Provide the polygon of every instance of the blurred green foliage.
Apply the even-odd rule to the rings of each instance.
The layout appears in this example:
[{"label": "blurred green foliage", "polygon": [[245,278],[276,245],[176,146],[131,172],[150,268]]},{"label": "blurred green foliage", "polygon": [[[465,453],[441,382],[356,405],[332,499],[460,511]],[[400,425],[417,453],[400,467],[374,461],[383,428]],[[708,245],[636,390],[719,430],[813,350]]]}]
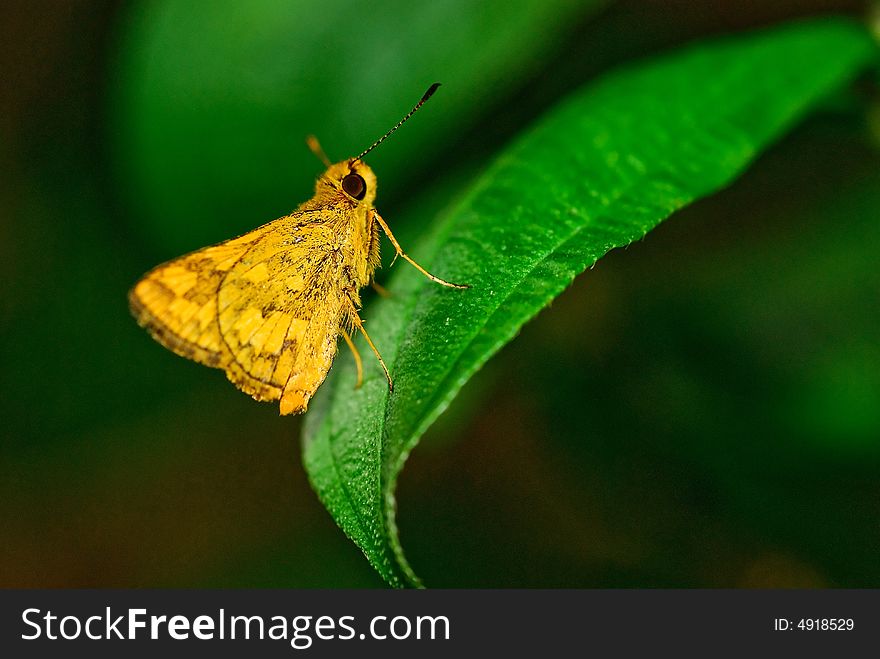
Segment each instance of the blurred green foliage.
[{"label": "blurred green foliage", "polygon": [[432,100],[430,113],[407,126],[407,138],[391,140],[371,160],[379,175],[382,201],[406,194],[405,184],[415,176],[436,177],[432,164],[441,148],[454,148],[464,130],[529,77],[541,72],[546,61],[581,17],[599,4],[598,0],[532,0],[514,3],[450,0],[434,3],[414,3],[401,0],[371,4],[320,0],[236,2],[226,0],[205,5],[173,1],[143,3],[128,18],[118,62],[114,115],[119,160],[125,186],[144,211],[138,214],[155,243],[177,251],[220,239],[286,213],[312,194],[314,180],[323,167],[304,147],[304,134],[315,133],[334,162],[357,154],[392,126],[433,81],[444,83],[443,93]]},{"label": "blurred green foliage", "polygon": [[[852,4],[829,2],[706,5],[680,0],[671,13],[652,3],[628,2],[596,14],[566,3],[490,3],[461,42],[454,20],[422,15],[428,5],[401,5],[391,21],[353,4],[307,11],[301,6],[162,3],[72,5],[36,17],[23,6],[4,8],[10,81],[3,91],[0,161],[4,166],[0,317],[0,411],[2,415],[0,583],[6,586],[370,586],[382,583],[317,502],[299,465],[298,424],[236,392],[220,374],[176,358],[154,343],[128,318],[124,293],[137,276],[162,259],[245,230],[287,211],[308,195],[319,166],[300,141],[314,131],[332,156],[357,151],[389,127],[434,78],[446,84],[424,112],[371,159],[381,181],[380,208],[401,238],[418,236],[457,189],[511,136],[596,72],[685,40]],[[880,389],[876,261],[880,188],[875,140],[863,122],[864,97],[834,107],[771,151],[734,187],[681,213],[643,242],[610,256],[557,300],[471,382],[413,455],[400,483],[400,532],[414,568],[433,586],[878,586]]]}]

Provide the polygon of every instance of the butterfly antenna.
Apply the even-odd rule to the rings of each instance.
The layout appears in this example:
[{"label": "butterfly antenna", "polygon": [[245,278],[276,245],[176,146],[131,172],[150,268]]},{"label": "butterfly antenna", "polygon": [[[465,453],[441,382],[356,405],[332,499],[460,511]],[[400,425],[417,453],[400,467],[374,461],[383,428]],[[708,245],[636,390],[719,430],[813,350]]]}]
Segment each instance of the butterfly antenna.
[{"label": "butterfly antenna", "polygon": [[433,83],[428,89],[420,100],[395,126],[379,139],[370,146],[353,160],[360,160],[366,155],[383,142],[392,134],[416,112],[434,93],[440,85],[440,83]]},{"label": "butterfly antenna", "polygon": [[323,150],[317,138],[313,135],[308,135],[306,138],[306,144],[315,156],[319,158],[324,165],[329,168],[332,164],[331,162]]}]

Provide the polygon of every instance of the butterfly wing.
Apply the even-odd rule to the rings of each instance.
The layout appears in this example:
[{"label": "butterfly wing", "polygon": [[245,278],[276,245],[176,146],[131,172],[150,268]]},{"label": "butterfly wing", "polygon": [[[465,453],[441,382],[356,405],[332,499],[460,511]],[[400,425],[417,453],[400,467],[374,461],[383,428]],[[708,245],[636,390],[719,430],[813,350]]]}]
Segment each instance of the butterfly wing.
[{"label": "butterfly wing", "polygon": [[227,274],[218,291],[218,326],[221,337],[232,358],[226,369],[228,378],[242,390],[259,400],[280,400],[280,412],[284,414],[304,412],[311,397],[324,379],[336,354],[338,335],[348,308],[342,274],[347,252],[336,248],[337,232],[330,224],[319,220],[284,229],[284,239],[260,241]]},{"label": "butterfly wing", "polygon": [[301,211],[268,224],[248,234],[165,263],[147,274],[130,293],[131,308],[139,323],[147,328],[155,339],[178,354],[212,367],[223,368],[233,384],[259,401],[281,400],[281,414],[304,412],[314,392],[323,381],[335,355],[337,337],[347,310],[346,292],[340,284],[344,253],[334,247],[334,232],[318,211]]},{"label": "butterfly wing", "polygon": [[217,292],[225,276],[244,254],[263,238],[270,224],[240,237],[199,250],[160,265],[148,272],[129,292],[129,307],[140,325],[146,328],[157,341],[177,354],[212,367],[224,368],[229,356],[224,347],[217,323]]}]

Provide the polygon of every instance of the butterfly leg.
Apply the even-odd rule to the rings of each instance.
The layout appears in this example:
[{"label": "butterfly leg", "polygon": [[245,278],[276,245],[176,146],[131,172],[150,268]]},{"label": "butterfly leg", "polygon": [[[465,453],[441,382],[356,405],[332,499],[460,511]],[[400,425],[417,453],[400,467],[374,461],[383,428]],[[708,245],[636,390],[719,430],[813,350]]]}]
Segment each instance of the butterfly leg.
[{"label": "butterfly leg", "polygon": [[383,370],[387,380],[390,392],[393,392],[393,382],[389,372],[384,361],[364,327],[363,322],[358,315],[357,310],[349,297],[350,311],[349,316],[353,325],[362,333],[369,346],[377,358]]},{"label": "butterfly leg", "polygon": [[357,380],[355,388],[357,389],[361,387],[363,378],[363,370],[361,357],[349,334],[344,329],[340,332],[352,353],[355,361],[357,372]]},{"label": "butterfly leg", "polygon": [[430,273],[417,263],[403,251],[384,219],[373,209],[373,217],[379,224],[392,243],[396,251],[396,254],[408,262],[412,265],[430,280],[442,285],[453,288],[462,289],[468,289],[469,285],[451,283],[440,278]]}]

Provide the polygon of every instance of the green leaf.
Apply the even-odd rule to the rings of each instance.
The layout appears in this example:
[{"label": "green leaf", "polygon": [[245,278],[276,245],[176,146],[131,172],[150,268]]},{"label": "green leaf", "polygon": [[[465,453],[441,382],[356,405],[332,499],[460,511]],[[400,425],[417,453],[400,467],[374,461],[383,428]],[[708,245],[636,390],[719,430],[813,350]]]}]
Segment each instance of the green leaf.
[{"label": "green leaf", "polygon": [[464,197],[410,253],[438,276],[473,285],[464,292],[431,284],[403,262],[389,284],[395,297],[378,301],[365,311],[371,335],[396,379],[391,396],[378,366],[368,367],[363,388],[355,392],[352,361],[345,357],[318,396],[305,424],[304,462],[314,487],[331,514],[391,586],[420,585],[403,554],[395,523],[395,482],[407,457],[421,436],[472,375],[578,275],[608,251],[637,240],[679,208],[730,183],[772,141],[822,98],[851,79],[873,57],[874,46],[861,25],[825,18],[696,45],[667,57],[619,71],[579,91],[546,115],[501,154]]}]

